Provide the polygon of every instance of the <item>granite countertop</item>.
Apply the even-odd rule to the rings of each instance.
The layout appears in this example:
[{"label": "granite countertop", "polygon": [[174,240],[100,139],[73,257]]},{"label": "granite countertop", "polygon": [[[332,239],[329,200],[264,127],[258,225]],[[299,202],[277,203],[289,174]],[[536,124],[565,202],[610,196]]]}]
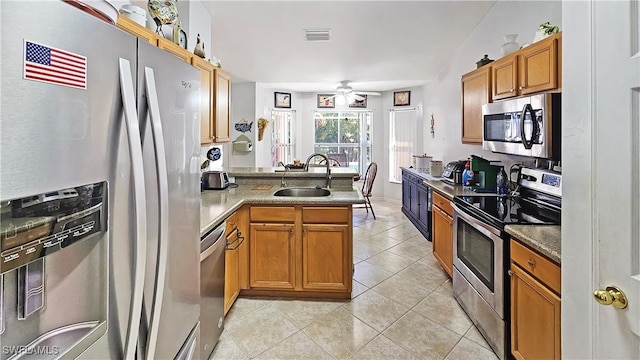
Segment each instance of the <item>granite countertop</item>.
[{"label": "granite countertop", "polygon": [[201,193],[200,228],[201,236],[211,230],[244,204],[253,204],[288,205],[292,204],[325,205],[356,204],[360,204],[364,203],[364,198],[360,190],[354,185],[350,191],[339,190],[331,189],[331,195],[324,197],[279,197],[273,196],[274,192],[281,188],[275,185],[268,189],[264,190],[255,190],[256,185],[239,185],[238,187],[221,190],[206,190]]},{"label": "granite countertop", "polygon": [[505,231],[522,243],[527,245],[559,265],[561,264],[561,226],[551,225],[505,225]]}]

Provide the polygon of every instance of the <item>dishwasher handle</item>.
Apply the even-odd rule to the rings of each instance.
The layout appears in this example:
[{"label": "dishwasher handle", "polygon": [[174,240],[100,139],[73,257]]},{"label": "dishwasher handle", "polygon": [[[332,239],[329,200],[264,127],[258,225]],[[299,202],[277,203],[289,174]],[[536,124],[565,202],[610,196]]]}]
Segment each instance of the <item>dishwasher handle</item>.
[{"label": "dishwasher handle", "polygon": [[[222,222],[222,223],[209,232],[201,241],[200,244],[201,253],[200,251],[200,261],[204,260],[212,254],[216,249],[216,245],[225,238],[226,222]],[[224,241],[224,242],[226,246],[226,241]]]}]

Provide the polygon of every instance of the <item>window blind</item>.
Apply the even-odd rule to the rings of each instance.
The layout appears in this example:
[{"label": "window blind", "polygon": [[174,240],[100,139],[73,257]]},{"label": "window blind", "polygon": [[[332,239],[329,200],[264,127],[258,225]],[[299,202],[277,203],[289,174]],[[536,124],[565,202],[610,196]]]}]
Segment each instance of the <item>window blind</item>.
[{"label": "window blind", "polygon": [[417,141],[417,112],[414,108],[413,110],[391,110],[390,115],[389,167],[389,182],[401,182],[402,176],[400,167],[409,167],[412,163],[412,157],[415,152],[415,145]]}]

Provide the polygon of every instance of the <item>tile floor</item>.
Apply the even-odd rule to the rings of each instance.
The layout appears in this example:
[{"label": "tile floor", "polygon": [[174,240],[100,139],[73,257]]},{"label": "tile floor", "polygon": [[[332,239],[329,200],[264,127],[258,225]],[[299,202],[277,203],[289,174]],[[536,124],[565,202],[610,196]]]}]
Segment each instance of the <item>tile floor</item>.
[{"label": "tile floor", "polygon": [[354,257],[355,269],[351,301],[328,301],[238,298],[227,317],[224,331],[212,355],[212,359],[472,359],[498,359],[453,297],[451,282],[433,257],[431,245],[402,214],[399,204],[374,200],[373,205],[377,216],[376,220],[363,209],[354,209]]}]

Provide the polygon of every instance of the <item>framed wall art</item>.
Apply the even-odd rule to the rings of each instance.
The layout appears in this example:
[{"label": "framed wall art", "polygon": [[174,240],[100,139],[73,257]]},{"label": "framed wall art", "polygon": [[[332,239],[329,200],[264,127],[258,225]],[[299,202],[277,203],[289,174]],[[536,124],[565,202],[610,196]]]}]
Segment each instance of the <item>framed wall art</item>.
[{"label": "framed wall art", "polygon": [[320,108],[335,108],[335,98],[333,94],[318,94],[317,97],[317,107]]},{"label": "framed wall art", "polygon": [[410,105],[410,91],[397,91],[399,92],[394,92],[393,102],[393,106],[406,106]]},{"label": "framed wall art", "polygon": [[364,99],[360,100],[355,99],[354,102],[349,104],[349,108],[366,108],[367,106],[367,95],[357,95],[363,98]]},{"label": "framed wall art", "polygon": [[291,93],[275,92],[274,95],[274,104],[275,108],[291,108]]}]

